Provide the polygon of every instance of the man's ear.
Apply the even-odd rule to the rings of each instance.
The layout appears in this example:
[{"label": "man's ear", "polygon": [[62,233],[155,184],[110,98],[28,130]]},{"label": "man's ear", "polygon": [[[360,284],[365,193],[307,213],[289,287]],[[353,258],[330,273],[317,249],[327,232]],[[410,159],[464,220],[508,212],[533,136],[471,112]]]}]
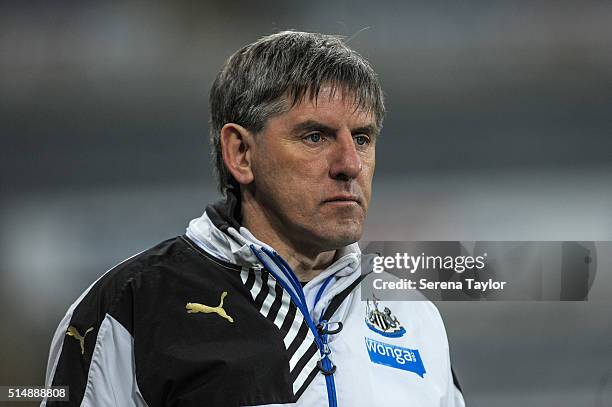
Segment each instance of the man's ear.
[{"label": "man's ear", "polygon": [[226,167],[237,182],[242,185],[250,184],[254,179],[251,163],[251,156],[254,145],[254,139],[252,134],[246,128],[234,123],[226,123],[220,131],[220,140],[223,160]]}]

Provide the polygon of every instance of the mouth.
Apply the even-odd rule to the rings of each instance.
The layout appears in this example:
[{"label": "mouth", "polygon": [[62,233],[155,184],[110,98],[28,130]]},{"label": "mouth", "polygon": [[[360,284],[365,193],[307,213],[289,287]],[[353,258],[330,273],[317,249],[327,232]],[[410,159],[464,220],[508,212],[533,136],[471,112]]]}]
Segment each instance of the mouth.
[{"label": "mouth", "polygon": [[323,203],[328,204],[326,203],[335,204],[355,204],[359,205],[361,204],[361,200],[358,196],[350,195],[337,195],[323,201]]}]

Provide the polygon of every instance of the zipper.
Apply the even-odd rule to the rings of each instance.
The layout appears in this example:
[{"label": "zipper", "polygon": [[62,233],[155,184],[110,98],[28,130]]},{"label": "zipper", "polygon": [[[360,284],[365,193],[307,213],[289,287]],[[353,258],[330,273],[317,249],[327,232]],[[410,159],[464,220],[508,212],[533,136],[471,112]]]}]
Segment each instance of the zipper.
[{"label": "zipper", "polygon": [[[328,334],[339,332],[342,323],[337,331],[329,331],[329,322],[322,319],[315,325],[308,310],[303,289],[292,269],[280,255],[274,251],[271,251],[264,247],[261,248],[261,252],[265,253],[274,263],[280,270],[287,279],[292,287],[288,286],[286,281],[278,276],[267,263],[255,245],[250,245],[251,250],[262,264],[290,296],[290,297],[302,314],[307,324],[315,339],[321,358],[318,363],[318,367],[325,376],[329,407],[338,407],[334,376],[336,368],[329,357],[331,352],[328,342]],[[315,306],[320,299],[324,291],[331,281],[334,275],[327,278],[319,289],[315,298]],[[325,313],[321,313],[322,317]]]}]

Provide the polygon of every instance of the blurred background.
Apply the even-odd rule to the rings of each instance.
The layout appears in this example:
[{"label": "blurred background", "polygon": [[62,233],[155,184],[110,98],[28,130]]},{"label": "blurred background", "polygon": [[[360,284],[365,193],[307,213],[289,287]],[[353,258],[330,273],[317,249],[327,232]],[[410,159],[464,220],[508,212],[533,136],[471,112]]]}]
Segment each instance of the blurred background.
[{"label": "blurred background", "polygon": [[[123,259],[162,240],[183,233],[189,219],[200,216],[206,204],[218,198],[211,173],[208,142],[208,90],[221,63],[238,48],[266,34],[289,28],[345,35],[351,46],[372,61],[386,92],[388,114],[378,148],[374,193],[364,240],[612,240],[612,3],[607,1],[459,2],[360,1],[328,2],[315,0],[301,3],[229,1],[144,3],[70,2],[1,2],[0,16],[0,385],[43,385],[50,337],[67,308],[95,278]],[[469,406],[612,406],[612,300],[578,302],[438,303],[448,330],[454,364]],[[612,270],[600,270],[598,277],[609,275]]]}]

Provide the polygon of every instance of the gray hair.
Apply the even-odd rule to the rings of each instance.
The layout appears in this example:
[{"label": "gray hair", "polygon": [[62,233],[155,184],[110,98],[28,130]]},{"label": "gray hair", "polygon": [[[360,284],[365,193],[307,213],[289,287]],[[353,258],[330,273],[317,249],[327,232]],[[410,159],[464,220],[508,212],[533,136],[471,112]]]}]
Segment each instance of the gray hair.
[{"label": "gray hair", "polygon": [[210,111],[210,137],[212,156],[220,192],[226,193],[227,188],[238,185],[223,163],[220,139],[221,128],[228,123],[236,123],[256,134],[264,129],[267,119],[290,110],[306,96],[315,101],[324,85],[332,85],[332,93],[339,89],[343,96],[349,94],[354,97],[356,110],[363,109],[374,116],[379,131],[382,127],[385,111],[383,94],[376,74],[366,59],[345,45],[341,37],[314,33],[283,31],[262,38],[242,48],[230,56],[218,74],[211,88],[209,101]]}]

